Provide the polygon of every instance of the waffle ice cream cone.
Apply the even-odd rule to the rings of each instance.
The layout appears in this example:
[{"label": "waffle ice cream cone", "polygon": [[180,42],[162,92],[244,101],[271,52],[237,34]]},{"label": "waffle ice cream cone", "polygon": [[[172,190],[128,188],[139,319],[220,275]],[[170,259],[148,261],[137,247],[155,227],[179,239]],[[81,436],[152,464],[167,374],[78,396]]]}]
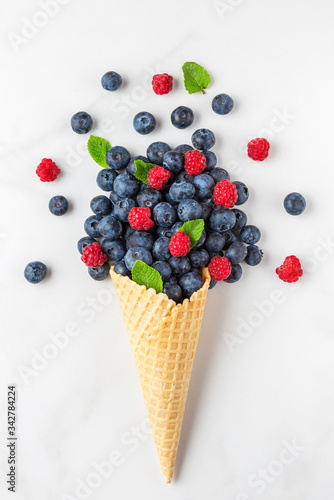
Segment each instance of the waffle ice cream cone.
[{"label": "waffle ice cream cone", "polygon": [[210,277],[207,268],[203,270],[204,286],[188,299],[177,305],[164,294],[158,294],[152,289],[148,289],[137,284],[129,278],[117,274],[111,269],[110,273],[113,280],[134,355],[137,370],[161,467],[167,483],[171,482],[174,468],[191,374],[200,332],[206,297],[210,281]]}]

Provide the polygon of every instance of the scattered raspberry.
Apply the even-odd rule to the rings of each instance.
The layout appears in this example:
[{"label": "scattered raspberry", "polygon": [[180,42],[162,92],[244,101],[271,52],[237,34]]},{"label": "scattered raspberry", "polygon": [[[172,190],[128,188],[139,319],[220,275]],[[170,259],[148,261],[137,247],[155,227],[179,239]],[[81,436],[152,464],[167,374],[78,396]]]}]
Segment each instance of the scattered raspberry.
[{"label": "scattered raspberry", "polygon": [[177,231],[171,238],[169,245],[169,249],[173,257],[181,257],[186,256],[189,252],[191,248],[191,241],[189,236],[185,233],[181,231]]},{"label": "scattered raspberry", "polygon": [[220,281],[228,278],[231,272],[232,268],[230,261],[225,257],[216,256],[211,259],[211,260],[208,267],[209,272],[213,280],[218,281]]},{"label": "scattered raspberry", "polygon": [[36,174],[37,174],[42,182],[51,182],[55,180],[59,174],[60,170],[54,162],[50,159],[44,158],[38,166],[36,170]]},{"label": "scattered raspberry", "polygon": [[268,141],[264,138],[257,138],[250,141],[247,146],[248,154],[248,156],[252,159],[256,161],[262,161],[266,159],[268,157],[269,153],[270,145]]},{"label": "scattered raspberry", "polygon": [[148,207],[135,207],[130,210],[128,217],[128,220],[131,227],[136,230],[148,230],[154,226],[154,222],[150,219],[151,213],[151,209]]},{"label": "scattered raspberry", "polygon": [[86,265],[86,266],[95,268],[101,266],[105,263],[107,259],[107,255],[103,254],[103,253],[98,242],[94,242],[83,249],[83,253],[81,257],[81,259]]},{"label": "scattered raspberry", "polygon": [[233,183],[226,179],[221,181],[220,181],[215,185],[213,193],[213,202],[217,205],[221,206],[225,208],[232,208],[235,204],[237,200],[238,196],[237,188]]},{"label": "scattered raspberry", "polygon": [[164,73],[162,74],[158,74],[154,75],[152,81],[152,85],[154,92],[158,95],[163,95],[168,93],[172,90],[173,86],[173,77],[167,74],[168,73]]},{"label": "scattered raspberry", "polygon": [[282,281],[290,283],[295,282],[303,275],[303,271],[299,259],[294,255],[286,257],[286,258],[281,266],[276,269],[276,273]]},{"label": "scattered raspberry", "polygon": [[200,151],[196,150],[189,150],[185,155],[185,159],[184,168],[187,174],[190,176],[196,175],[201,173],[206,167],[206,159],[205,157]]},{"label": "scattered raspberry", "polygon": [[151,187],[158,190],[162,189],[165,186],[169,179],[171,174],[170,171],[167,170],[162,167],[156,165],[156,166],[151,169],[148,174],[148,178],[147,179],[150,186]]}]

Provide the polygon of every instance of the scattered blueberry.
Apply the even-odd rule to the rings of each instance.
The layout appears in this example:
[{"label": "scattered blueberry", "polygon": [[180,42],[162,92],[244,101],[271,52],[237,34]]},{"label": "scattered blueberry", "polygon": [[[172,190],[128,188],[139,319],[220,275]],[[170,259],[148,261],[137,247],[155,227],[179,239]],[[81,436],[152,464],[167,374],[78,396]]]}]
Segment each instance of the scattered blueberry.
[{"label": "scattered blueberry", "polygon": [[238,241],[236,234],[231,231],[227,231],[223,233],[225,240],[225,241],[223,249],[225,252],[233,243]]},{"label": "scattered blueberry", "polygon": [[214,152],[210,151],[204,151],[203,153],[206,159],[206,166],[205,171],[209,171],[216,167],[217,162],[217,158]]},{"label": "scattered blueberry", "polygon": [[234,227],[236,220],[236,215],[231,210],[220,207],[214,209],[210,217],[210,226],[213,231],[222,232],[228,231]]},{"label": "scattered blueberry", "polygon": [[203,173],[201,174],[190,177],[190,179],[192,183],[196,188],[196,194],[201,198],[207,198],[212,195],[215,184],[214,180],[213,179],[210,175]]},{"label": "scattered blueberry", "polygon": [[150,163],[149,162],[148,158],[145,157],[140,155],[138,155],[130,159],[130,160],[126,167],[126,169],[127,173],[133,176],[135,176],[135,172],[136,168],[135,162],[136,160],[140,160],[146,163]]},{"label": "scattered blueberry", "polygon": [[85,248],[96,241],[96,240],[88,236],[87,237],[83,237],[78,241],[77,246],[78,250],[82,255],[84,248]]},{"label": "scattered blueberry", "polygon": [[111,201],[107,197],[103,195],[100,195],[93,198],[90,203],[90,207],[92,211],[96,214],[104,216],[110,214],[112,210],[112,205]]},{"label": "scattered blueberry", "polygon": [[220,115],[225,115],[229,113],[233,108],[234,104],[234,102],[230,96],[226,94],[222,93],[215,96],[212,101],[212,108],[214,112]]},{"label": "scattered blueberry", "polygon": [[238,196],[237,200],[235,204],[238,205],[240,205],[244,203],[248,200],[249,194],[249,192],[247,186],[243,183],[239,181],[236,181],[232,183],[236,186],[237,190]]},{"label": "scattered blueberry", "polygon": [[242,210],[238,209],[232,209],[236,217],[236,222],[233,229],[235,230],[239,230],[243,228],[246,224],[247,222],[247,217],[245,213]]},{"label": "scattered blueberry", "polygon": [[299,215],[303,213],[306,207],[306,203],[305,199],[301,194],[296,192],[292,192],[285,197],[284,202],[284,207],[287,213],[295,216]]},{"label": "scattered blueberry", "polygon": [[33,261],[35,262],[31,262],[25,267],[24,274],[24,275],[28,282],[33,283],[31,284],[36,284],[43,280],[46,277],[47,273],[47,268],[45,264],[39,261]]},{"label": "scattered blueberry", "polygon": [[222,251],[225,244],[225,234],[227,233],[221,234],[215,231],[211,231],[208,235],[205,242],[205,246],[208,251],[214,253],[218,253]]},{"label": "scattered blueberry", "polygon": [[103,239],[101,243],[101,249],[103,253],[107,255],[109,264],[114,264],[122,260],[125,254],[124,242],[120,239],[111,240],[107,239]]},{"label": "scattered blueberry", "polygon": [[73,131],[79,134],[85,134],[89,132],[92,128],[93,126],[93,121],[91,117],[88,113],[84,112],[79,112],[75,114],[74,114],[71,119],[71,124]]},{"label": "scattered blueberry", "polygon": [[162,195],[159,191],[152,188],[146,186],[144,190],[139,193],[136,198],[137,203],[139,207],[148,207],[152,209],[158,204],[163,201],[163,199]]},{"label": "scattered blueberry", "polygon": [[244,243],[249,244],[254,244],[258,242],[261,236],[261,232],[260,231],[256,226],[252,225],[246,225],[241,229],[240,234],[241,239]]},{"label": "scattered blueberry", "polygon": [[231,264],[238,264],[244,261],[245,258],[247,254],[247,247],[241,242],[236,242],[232,243],[226,251],[225,256],[230,260]]},{"label": "scattered blueberry", "polygon": [[202,207],[196,200],[192,199],[186,199],[182,201],[181,201],[178,206],[177,211],[179,219],[184,222],[191,220],[200,219],[202,215]]},{"label": "scattered blueberry", "polygon": [[230,176],[228,172],[224,169],[219,167],[216,167],[209,171],[209,173],[212,177],[216,183],[222,180],[228,179],[229,181],[230,177]]},{"label": "scattered blueberry", "polygon": [[167,144],[163,142],[154,142],[148,146],[146,154],[151,163],[153,163],[156,165],[162,165],[163,161],[163,158],[166,152],[171,150],[170,146]]},{"label": "scattered blueberry", "polygon": [[176,221],[176,212],[175,210],[169,203],[165,202],[161,202],[153,208],[153,219],[155,223],[159,226],[166,227],[171,227]]},{"label": "scattered blueberry", "polygon": [[181,171],[183,167],[184,163],[184,159],[183,154],[174,150],[170,150],[165,153],[165,154],[164,153],[162,166],[167,170],[168,170],[173,173],[177,173]]},{"label": "scattered blueberry", "polygon": [[123,173],[118,175],[114,182],[114,190],[119,197],[124,198],[130,198],[136,195],[139,189],[139,182],[134,178],[127,173]]},{"label": "scattered blueberry", "polygon": [[130,155],[128,151],[125,147],[121,146],[114,146],[107,151],[105,159],[108,167],[114,170],[120,170],[125,168],[128,164],[130,160]]},{"label": "scattered blueberry", "polygon": [[262,251],[258,246],[254,245],[249,245],[247,248],[247,254],[245,258],[245,261],[248,265],[253,266],[258,265],[261,261],[263,256],[263,252]]},{"label": "scattered blueberry", "polygon": [[114,206],[113,215],[122,222],[128,222],[128,217],[130,210],[136,206],[136,205],[135,201],[131,198],[122,198],[115,201]]},{"label": "scattered blueberry", "polygon": [[64,196],[58,195],[50,199],[49,204],[49,209],[51,213],[57,216],[61,216],[65,214],[68,210],[69,206],[67,199]]},{"label": "scattered blueberry", "polygon": [[106,169],[103,169],[98,173],[96,181],[98,186],[101,189],[105,191],[112,191],[113,189],[114,180],[115,180],[117,176],[117,172],[113,170],[105,168]]},{"label": "scattered blueberry", "polygon": [[131,277],[131,273],[127,268],[124,261],[120,261],[115,264],[113,269],[115,273],[125,276]]},{"label": "scattered blueberry", "polygon": [[233,283],[238,282],[242,275],[242,268],[239,263],[234,265],[232,265],[232,268],[230,276],[226,279],[224,281],[228,283]]},{"label": "scattered blueberry", "polygon": [[188,107],[184,106],[180,106],[173,110],[171,114],[171,121],[174,126],[179,129],[183,129],[186,128],[192,124],[194,120],[194,116],[193,111]]},{"label": "scattered blueberry", "polygon": [[122,77],[117,73],[113,71],[109,71],[102,76],[101,83],[103,88],[109,91],[115,91],[121,87],[122,83]]},{"label": "scattered blueberry", "polygon": [[110,240],[115,240],[120,238],[123,232],[123,227],[121,222],[113,215],[109,215],[109,216],[104,217],[99,224],[99,231],[102,237],[106,238]]},{"label": "scattered blueberry", "polygon": [[172,201],[178,203],[185,199],[194,197],[195,192],[195,188],[192,183],[186,180],[178,180],[171,185],[169,189],[169,195]]},{"label": "scattered blueberry", "polygon": [[175,149],[174,147],[174,151],[176,151],[180,153],[184,156],[188,151],[193,150],[193,146],[192,148],[191,146],[186,144],[181,144],[183,145],[178,145]]},{"label": "scattered blueberry", "polygon": [[147,112],[140,112],[135,115],[135,116],[133,120],[133,126],[135,130],[139,133],[143,135],[146,135],[152,132],[156,127],[156,122],[155,118],[151,113]]},{"label": "scattered blueberry", "polygon": [[215,137],[212,131],[208,129],[199,129],[194,132],[191,138],[192,143],[193,145],[196,149],[205,151],[210,149],[214,146],[215,142]]},{"label": "scattered blueberry", "polygon": [[169,248],[169,243],[170,239],[166,237],[162,236],[163,237],[160,237],[154,242],[152,251],[154,259],[161,261],[167,261],[171,258],[171,254]]},{"label": "scattered blueberry", "polygon": [[127,250],[134,247],[142,247],[150,251],[151,251],[155,240],[152,234],[148,232],[144,231],[138,231],[134,230],[128,237],[126,240],[126,246]]},{"label": "scattered blueberry", "polygon": [[101,281],[107,278],[109,274],[110,269],[109,265],[106,261],[102,266],[93,268],[94,267],[88,267],[88,272],[91,277],[95,280],[97,281]]},{"label": "scattered blueberry", "polygon": [[99,224],[102,219],[102,216],[98,215],[92,215],[85,220],[84,227],[86,233],[93,238],[97,238],[101,237],[101,234],[99,230]]}]

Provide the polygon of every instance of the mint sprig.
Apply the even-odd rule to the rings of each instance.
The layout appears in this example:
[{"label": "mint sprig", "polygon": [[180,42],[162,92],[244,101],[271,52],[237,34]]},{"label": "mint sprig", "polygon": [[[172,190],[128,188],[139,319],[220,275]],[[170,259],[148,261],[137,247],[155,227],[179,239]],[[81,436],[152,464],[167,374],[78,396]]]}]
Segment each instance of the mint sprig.
[{"label": "mint sprig", "polygon": [[202,219],[198,219],[194,220],[188,221],[183,224],[179,230],[181,232],[182,232],[186,233],[189,237],[191,241],[191,248],[193,248],[196,244],[200,238],[204,229],[204,220]]},{"label": "mint sprig", "polygon": [[143,261],[137,260],[134,265],[132,269],[132,280],[136,282],[136,283],[140,285],[144,285],[147,289],[152,288],[158,293],[161,293],[163,290],[163,281],[161,276],[159,272],[155,269],[149,266],[145,263]]},{"label": "mint sprig", "polygon": [[90,155],[94,160],[99,165],[104,168],[108,168],[105,158],[107,152],[111,147],[110,143],[106,140],[100,137],[95,136],[91,135],[88,141],[87,147]]},{"label": "mint sprig", "polygon": [[155,166],[155,164],[149,163],[145,163],[144,161],[140,160],[135,160],[134,163],[136,168],[135,171],[135,178],[140,181],[148,185],[149,185],[148,180],[147,181],[149,171]]},{"label": "mint sprig", "polygon": [[184,76],[184,82],[185,88],[189,94],[192,94],[200,91],[205,94],[205,90],[211,81],[210,77],[207,71],[203,67],[198,64],[194,62],[185,62],[182,68]]}]

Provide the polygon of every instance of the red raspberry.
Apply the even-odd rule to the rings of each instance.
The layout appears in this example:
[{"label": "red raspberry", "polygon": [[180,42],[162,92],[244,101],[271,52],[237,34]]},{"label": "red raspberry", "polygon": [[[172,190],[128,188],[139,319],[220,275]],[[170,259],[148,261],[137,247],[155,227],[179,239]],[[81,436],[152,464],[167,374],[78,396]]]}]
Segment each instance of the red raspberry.
[{"label": "red raspberry", "polygon": [[235,185],[231,182],[226,179],[221,181],[220,181],[215,185],[213,193],[213,200],[215,204],[221,206],[225,208],[232,208],[235,204],[237,200],[238,196],[237,190]]},{"label": "red raspberry", "polygon": [[151,169],[148,174],[148,178],[147,179],[150,186],[151,187],[158,190],[162,189],[165,186],[169,179],[171,174],[170,171],[167,170],[162,167],[156,165],[156,166]]},{"label": "red raspberry", "polygon": [[42,182],[51,182],[55,180],[59,174],[60,170],[54,162],[50,159],[44,158],[38,166],[36,170],[36,174],[37,174]]},{"label": "red raspberry", "polygon": [[152,85],[154,92],[158,95],[163,95],[168,93],[172,90],[173,86],[173,77],[167,74],[168,73],[164,73],[162,74],[158,74],[154,75],[152,81]]},{"label": "red raspberry", "polygon": [[225,257],[216,256],[211,259],[211,260],[208,267],[209,272],[213,280],[218,281],[220,281],[228,278],[231,272],[232,268],[230,261]]},{"label": "red raspberry", "polygon": [[169,249],[173,257],[181,257],[186,256],[189,252],[191,248],[191,241],[189,236],[185,233],[181,231],[177,231],[171,238],[169,245]]},{"label": "red raspberry", "polygon": [[131,227],[136,230],[148,230],[154,226],[154,222],[150,219],[151,213],[151,209],[148,207],[135,207],[130,210],[128,217],[128,220]]},{"label": "red raspberry", "polygon": [[206,159],[205,157],[200,151],[196,150],[189,150],[185,155],[185,159],[184,168],[187,174],[190,176],[196,175],[201,173],[206,167]]},{"label": "red raspberry", "polygon": [[290,283],[298,281],[301,276],[303,275],[303,271],[299,259],[294,255],[286,257],[286,258],[281,266],[276,269],[276,273],[282,281]]},{"label": "red raspberry", "polygon": [[262,161],[268,157],[269,153],[270,145],[268,141],[264,138],[257,138],[250,141],[247,146],[248,154],[248,156],[252,159],[256,161]]},{"label": "red raspberry", "polygon": [[103,253],[98,242],[95,242],[91,244],[84,248],[82,256],[81,255],[81,260],[89,267],[99,267],[103,265],[106,261],[107,259],[107,255],[103,254]]}]

